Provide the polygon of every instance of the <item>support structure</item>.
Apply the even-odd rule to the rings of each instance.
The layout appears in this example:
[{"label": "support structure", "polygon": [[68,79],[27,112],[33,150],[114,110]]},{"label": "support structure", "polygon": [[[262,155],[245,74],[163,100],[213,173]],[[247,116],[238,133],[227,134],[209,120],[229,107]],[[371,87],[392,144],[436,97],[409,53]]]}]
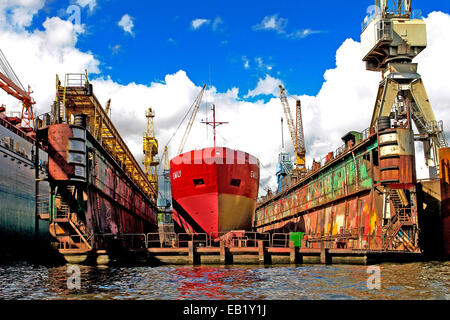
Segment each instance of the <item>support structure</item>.
[{"label": "support structure", "polygon": [[125,171],[138,187],[156,202],[157,196],[157,192],[154,187],[154,183],[149,179],[147,175],[142,169],[123,140],[104,109],[93,93],[93,87],[89,81],[87,73],[83,74],[66,74],[63,86],[57,75],[57,82],[56,87],[57,91],[53,114],[53,123],[56,124],[60,123],[73,124],[75,114],[85,114],[87,117],[86,121],[87,129],[96,139],[112,156],[115,160]]},{"label": "support structure", "polygon": [[[376,0],[374,12],[366,18],[361,35],[361,40],[363,55],[367,70],[381,72],[382,80],[379,85],[370,125],[379,128],[378,120],[390,118],[394,121],[412,118],[418,130],[415,141],[422,141],[424,146],[425,159],[431,178],[437,178],[439,174],[438,149],[447,146],[442,121],[436,121],[421,77],[418,73],[418,65],[411,61],[427,47],[426,28],[425,23],[422,19],[420,11],[411,11],[411,0],[394,1]],[[407,100],[409,105],[405,106]]]},{"label": "support structure", "polygon": [[147,125],[146,132],[144,133],[143,146],[144,157],[143,161],[144,167],[144,171],[148,178],[151,182],[154,189],[157,194],[158,192],[158,183],[157,166],[159,163],[159,158],[157,157],[158,151],[158,142],[155,136],[154,122],[155,112],[150,108],[146,111]]}]

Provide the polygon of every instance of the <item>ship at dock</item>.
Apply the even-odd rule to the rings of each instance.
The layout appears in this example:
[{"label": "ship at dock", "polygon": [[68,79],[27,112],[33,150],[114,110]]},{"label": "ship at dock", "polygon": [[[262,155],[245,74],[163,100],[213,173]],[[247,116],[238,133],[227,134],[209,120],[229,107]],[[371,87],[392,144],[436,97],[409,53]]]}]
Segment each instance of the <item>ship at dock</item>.
[{"label": "ship at dock", "polygon": [[45,206],[48,192],[48,185],[45,181],[41,183],[42,196],[36,188],[36,172],[40,177],[45,177],[47,172],[47,154],[35,141],[33,106],[35,102],[31,96],[31,90],[25,90],[11,67],[2,51],[0,49],[0,88],[7,93],[22,103],[22,111],[10,112],[5,105],[0,104],[0,257],[8,256],[12,258],[21,258],[28,257],[39,249],[44,255],[49,248],[48,222],[37,219],[35,212],[37,206]]},{"label": "ship at dock", "polygon": [[[93,92],[93,87],[86,74],[67,74],[63,83],[57,78],[56,98],[51,111],[38,117],[37,139],[44,145],[48,152],[49,210],[36,213],[44,220],[48,220],[50,233],[54,244],[59,253],[69,262],[84,263],[94,262],[101,264],[107,263],[114,257],[122,256],[126,250],[144,242],[141,238],[147,233],[158,231],[156,198],[157,199],[157,181],[143,170],[133,156],[108,116],[110,100],[104,109]],[[158,162],[150,162],[149,166],[156,166]]]},{"label": "ship at dock", "polygon": [[[37,219],[35,214],[36,200],[35,177],[35,159],[36,147],[35,140],[20,127],[20,117],[13,115],[8,117],[6,108],[1,105],[0,110],[0,253],[16,257],[27,255],[38,247],[42,249],[49,246],[48,222]],[[37,164],[41,176],[46,177],[47,153],[39,148],[39,156],[40,160]],[[48,188],[48,184],[44,182],[40,185],[44,194]],[[45,205],[45,197],[40,198],[44,200]]]},{"label": "ship at dock", "polygon": [[[300,148],[292,132],[297,159],[297,167],[279,176],[280,192],[274,195],[269,194],[259,201],[252,222],[255,231],[270,233],[275,237],[279,233],[301,232],[303,239],[300,245],[304,248],[330,250],[343,249],[347,252],[360,252],[367,251],[383,253],[385,258],[392,252],[435,256],[450,255],[449,198],[449,151],[445,137],[442,121],[436,120],[416,64],[411,61],[426,48],[426,27],[419,10],[411,10],[411,1],[403,0],[393,6],[386,1],[376,1],[375,11],[363,22],[361,37],[362,56],[368,70],[382,73],[370,124],[365,131],[350,131],[342,137],[343,145],[318,162],[314,161],[311,169],[306,169],[304,160],[305,150]],[[417,180],[415,142],[423,143],[426,164],[429,169],[429,179]],[[285,95],[281,87],[281,101],[286,106]],[[414,125],[418,132],[413,132]]]},{"label": "ship at dock", "polygon": [[[250,230],[252,217],[255,209],[259,186],[259,159],[245,152],[216,146],[216,127],[227,122],[217,122],[215,115],[215,105],[212,105],[213,121],[201,123],[213,126],[214,147],[181,153],[182,147],[178,150],[180,154],[170,161],[170,180],[175,231],[179,233],[206,234],[212,239],[219,237],[233,230]],[[197,100],[184,140],[185,141],[196,112],[200,104],[202,94],[205,87],[204,86]]]},{"label": "ship at dock", "polygon": [[241,151],[218,147],[220,148],[207,148],[200,150],[195,150],[179,155],[170,161],[170,165],[173,212],[173,218],[177,232],[198,233],[206,233],[213,238],[233,230],[251,230],[251,218],[256,206],[259,182],[259,166],[258,161],[254,156]]}]

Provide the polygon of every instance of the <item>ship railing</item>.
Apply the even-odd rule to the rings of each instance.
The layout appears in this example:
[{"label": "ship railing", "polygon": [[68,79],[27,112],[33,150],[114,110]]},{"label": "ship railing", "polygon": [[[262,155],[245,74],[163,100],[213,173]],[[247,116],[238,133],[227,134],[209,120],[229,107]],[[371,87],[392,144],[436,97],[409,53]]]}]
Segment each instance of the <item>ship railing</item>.
[{"label": "ship railing", "polygon": [[177,236],[177,247],[187,247],[189,246],[189,242],[192,241],[195,248],[196,247],[207,247],[209,242],[208,239],[208,235],[205,233],[178,233]]},{"label": "ship railing", "polygon": [[[330,161],[338,157],[342,154],[346,152],[350,148],[345,144],[343,144],[337,148],[334,152],[330,152],[330,154],[322,158],[318,161],[319,165],[317,166],[316,170],[324,166]],[[368,139],[375,131],[374,127],[369,127],[360,132],[361,136],[361,140],[356,142],[355,145],[356,145]]]}]

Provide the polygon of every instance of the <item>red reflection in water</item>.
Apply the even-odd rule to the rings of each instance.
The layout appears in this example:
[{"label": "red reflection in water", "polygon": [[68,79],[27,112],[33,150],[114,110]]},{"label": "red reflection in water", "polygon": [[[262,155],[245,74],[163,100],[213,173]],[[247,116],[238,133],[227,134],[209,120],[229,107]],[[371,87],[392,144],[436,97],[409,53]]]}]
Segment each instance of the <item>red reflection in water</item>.
[{"label": "red reflection in water", "polygon": [[178,291],[182,297],[179,299],[184,299],[187,295],[191,298],[197,297],[200,299],[227,299],[234,296],[237,296],[241,293],[235,293],[227,291],[227,287],[233,287],[237,284],[239,284],[243,291],[248,285],[258,281],[256,277],[250,275],[246,270],[226,269],[215,267],[201,267],[187,268],[186,267],[174,269],[174,275],[176,275],[180,284]]}]

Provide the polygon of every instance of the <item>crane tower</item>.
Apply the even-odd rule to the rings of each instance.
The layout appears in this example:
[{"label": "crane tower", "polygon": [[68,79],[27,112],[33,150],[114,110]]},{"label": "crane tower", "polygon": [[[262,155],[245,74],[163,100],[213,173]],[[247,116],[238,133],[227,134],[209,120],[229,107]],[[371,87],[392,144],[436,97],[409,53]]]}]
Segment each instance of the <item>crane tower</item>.
[{"label": "crane tower", "polygon": [[372,11],[365,19],[362,26],[361,41],[362,55],[367,70],[381,72],[382,78],[378,90],[371,120],[371,128],[379,128],[379,123],[390,121],[398,122],[407,119],[413,119],[419,133],[415,135],[415,141],[422,141],[424,146],[425,162],[429,170],[430,178],[436,177],[439,169],[438,148],[448,146],[443,131],[442,121],[436,121],[421,77],[418,71],[418,64],[411,61],[427,47],[426,26],[420,11],[411,9],[411,0],[376,0]]},{"label": "crane tower", "polygon": [[157,165],[159,164],[159,160],[157,156],[158,152],[158,142],[155,137],[154,122],[155,112],[150,108],[146,111],[147,124],[147,128],[144,134],[143,145],[144,158],[143,162],[144,166],[144,172],[148,177],[155,189],[156,195],[158,192],[158,186]]}]

